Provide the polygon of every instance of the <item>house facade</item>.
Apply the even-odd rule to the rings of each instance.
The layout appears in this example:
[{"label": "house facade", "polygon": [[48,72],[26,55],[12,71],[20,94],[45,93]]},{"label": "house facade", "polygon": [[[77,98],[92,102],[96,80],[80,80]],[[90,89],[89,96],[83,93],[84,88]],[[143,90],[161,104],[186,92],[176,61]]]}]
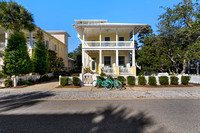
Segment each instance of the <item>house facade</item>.
[{"label": "house facade", "polygon": [[[58,57],[62,57],[63,58],[65,67],[68,68],[68,37],[70,37],[70,36],[67,32],[63,31],[45,31],[41,29],[42,30],[44,38],[46,48],[52,50],[56,52]],[[27,41],[27,49],[30,56],[31,58],[33,51],[34,47],[35,49],[36,40],[35,38],[37,30],[39,30],[40,28],[36,26],[36,28],[33,32],[23,31],[25,33],[25,37]],[[0,51],[4,52],[4,51],[7,46],[8,42],[9,34],[12,34],[2,29],[0,29]],[[3,58],[0,58],[0,70],[2,70],[3,60]]]},{"label": "house facade", "polygon": [[76,24],[73,25],[77,32],[78,32],[78,36],[82,43],[82,73],[86,73],[86,70],[88,73],[88,69],[91,73],[95,73],[99,74],[103,72],[106,74],[114,74],[119,75],[121,74],[136,75],[135,49],[134,39],[134,35],[136,35],[142,28],[146,26],[145,24],[138,24],[116,23],[107,23],[107,20],[75,20]]}]

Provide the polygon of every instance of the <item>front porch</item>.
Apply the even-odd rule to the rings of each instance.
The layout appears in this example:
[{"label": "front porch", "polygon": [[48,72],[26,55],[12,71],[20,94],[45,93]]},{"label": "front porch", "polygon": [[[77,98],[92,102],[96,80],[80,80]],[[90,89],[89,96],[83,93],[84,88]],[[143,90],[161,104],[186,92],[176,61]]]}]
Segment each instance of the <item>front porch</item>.
[{"label": "front porch", "polygon": [[101,74],[102,72],[108,75],[113,75],[111,74],[120,75],[136,75],[135,58],[135,50],[121,50],[115,49],[117,50],[83,50],[83,66],[82,73],[90,73]]}]

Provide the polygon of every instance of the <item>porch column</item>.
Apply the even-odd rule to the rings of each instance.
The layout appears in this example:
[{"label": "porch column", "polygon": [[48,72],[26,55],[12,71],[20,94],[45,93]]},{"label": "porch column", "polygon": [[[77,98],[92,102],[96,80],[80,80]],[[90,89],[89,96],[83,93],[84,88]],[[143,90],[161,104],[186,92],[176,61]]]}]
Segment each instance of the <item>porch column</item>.
[{"label": "porch column", "polygon": [[85,45],[85,33],[83,29],[83,36],[82,43],[82,47],[86,46]]},{"label": "porch column", "polygon": [[85,62],[85,50],[82,49],[82,72],[84,75]]},{"label": "porch column", "polygon": [[133,49],[132,52],[132,67],[135,67],[135,49]]},{"label": "porch column", "polygon": [[99,50],[99,74],[101,74],[102,64],[102,50]]},{"label": "porch column", "polygon": [[5,31],[5,47],[7,47],[8,41],[8,36],[9,36],[7,31],[6,33]]},{"label": "porch column", "polygon": [[115,73],[116,74],[118,75],[119,73],[119,61],[118,59],[119,55],[118,57],[119,53],[118,55],[118,50],[116,50],[116,60]]},{"label": "porch column", "polygon": [[118,29],[116,29],[116,46],[118,46]]},{"label": "porch column", "polygon": [[100,29],[100,33],[99,37],[100,47],[102,46],[101,41],[101,27]]}]

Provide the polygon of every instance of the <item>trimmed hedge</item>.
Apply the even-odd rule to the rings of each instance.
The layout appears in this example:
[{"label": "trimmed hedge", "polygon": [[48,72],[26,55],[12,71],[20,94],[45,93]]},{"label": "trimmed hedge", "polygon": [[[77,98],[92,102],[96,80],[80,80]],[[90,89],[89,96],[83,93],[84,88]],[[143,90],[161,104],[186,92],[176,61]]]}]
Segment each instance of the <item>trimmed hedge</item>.
[{"label": "trimmed hedge", "polygon": [[128,76],[127,79],[127,84],[130,85],[135,85],[135,77],[133,76]]},{"label": "trimmed hedge", "polygon": [[61,86],[65,86],[68,85],[68,77],[61,77],[60,82]]},{"label": "trimmed hedge", "polygon": [[33,84],[29,81],[27,81],[20,79],[19,81],[19,85],[27,85],[28,86]]},{"label": "trimmed hedge", "polygon": [[14,86],[13,85],[13,83],[11,79],[7,79],[6,81],[5,79],[5,86],[6,88]]},{"label": "trimmed hedge", "polygon": [[188,84],[190,80],[190,76],[182,76],[181,79],[181,84],[185,85],[189,85]]},{"label": "trimmed hedge", "polygon": [[138,84],[141,85],[146,85],[146,80],[144,76],[139,76],[138,79]]},{"label": "trimmed hedge", "polygon": [[160,75],[159,80],[160,85],[169,85],[169,80],[167,76],[161,76]]},{"label": "trimmed hedge", "polygon": [[75,86],[80,86],[79,78],[77,77],[73,77],[72,84]]},{"label": "trimmed hedge", "polygon": [[155,76],[149,76],[148,79],[148,84],[151,85],[156,86],[157,85]]},{"label": "trimmed hedge", "polygon": [[174,76],[171,76],[170,79],[170,84],[173,85],[178,85],[178,77]]},{"label": "trimmed hedge", "polygon": [[126,79],[122,76],[118,76],[117,79],[118,80],[122,83],[123,86],[124,84],[124,80]]}]

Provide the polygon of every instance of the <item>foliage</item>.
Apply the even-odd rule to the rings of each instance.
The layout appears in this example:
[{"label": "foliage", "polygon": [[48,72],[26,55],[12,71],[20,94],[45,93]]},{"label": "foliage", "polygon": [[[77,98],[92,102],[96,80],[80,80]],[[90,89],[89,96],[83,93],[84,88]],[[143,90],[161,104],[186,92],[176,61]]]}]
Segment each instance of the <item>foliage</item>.
[{"label": "foliage", "polygon": [[108,75],[107,78],[108,80],[108,78],[112,80],[114,80],[114,78],[110,75]]},{"label": "foliage", "polygon": [[49,81],[51,79],[48,75],[44,75],[40,76],[39,82],[40,80],[40,82]]},{"label": "foliage", "polygon": [[15,2],[9,1],[11,2],[7,2],[4,1],[0,2],[0,8],[1,12],[0,13],[0,23],[1,27],[5,28],[7,30],[13,30],[14,32],[17,31],[17,32],[21,30],[21,29],[25,29],[31,31],[35,30],[34,29],[34,25],[33,23],[34,21],[31,13],[27,11],[27,9],[20,5]]},{"label": "foliage", "polygon": [[169,85],[169,80],[167,76],[161,76],[160,75],[159,80],[160,85]]},{"label": "foliage", "polygon": [[54,73],[62,71],[62,66],[64,66],[64,63],[62,58],[61,57],[57,57],[57,56],[56,52],[52,50],[48,50],[49,64],[49,69],[50,67],[49,72],[53,72]]},{"label": "foliage", "polygon": [[128,76],[127,79],[127,84],[130,85],[135,85],[135,77],[133,76]]},{"label": "foliage", "polygon": [[73,77],[72,84],[75,86],[80,86],[80,82],[78,77]]},{"label": "foliage", "polygon": [[118,80],[122,83],[123,86],[124,84],[124,80],[125,80],[124,76],[118,76],[117,79]]},{"label": "foliage", "polygon": [[13,85],[13,83],[11,79],[7,79],[6,81],[5,79],[5,86],[6,88],[14,86]]},{"label": "foliage", "polygon": [[32,63],[29,56],[27,51],[26,40],[23,33],[21,32],[16,32],[12,34],[8,40],[8,44],[6,49],[5,50],[4,62],[3,71],[5,74],[12,75],[26,74],[32,72],[33,68]]},{"label": "foliage", "polygon": [[138,79],[138,84],[141,85],[146,85],[146,80],[144,76],[139,76]]},{"label": "foliage", "polygon": [[68,56],[73,59],[75,60],[75,69],[81,70],[82,68],[82,44],[81,44],[77,47],[79,48],[77,48],[72,52],[69,53]]},{"label": "foliage", "polygon": [[42,75],[49,71],[49,67],[48,52],[45,46],[44,40],[43,37],[43,33],[40,29],[39,31],[38,29],[36,37],[37,40],[36,45],[33,51],[32,60],[34,68],[34,72],[36,73],[40,73],[38,74]]},{"label": "foliage", "polygon": [[181,84],[186,85],[188,85],[190,80],[190,76],[182,76],[181,79]]},{"label": "foliage", "polygon": [[7,78],[9,76],[7,75],[2,72],[0,72],[0,78]]},{"label": "foliage", "polygon": [[61,77],[60,82],[62,86],[64,86],[68,85],[68,77]]},{"label": "foliage", "polygon": [[29,86],[33,84],[29,81],[27,81],[20,79],[18,84],[21,85],[25,85]]},{"label": "foliage", "polygon": [[156,86],[157,85],[155,76],[149,76],[148,79],[148,84],[151,85]]},{"label": "foliage", "polygon": [[101,77],[106,76],[106,74],[102,72],[100,75]]},{"label": "foliage", "polygon": [[174,76],[171,76],[170,79],[170,84],[173,85],[178,85],[178,77]]}]

